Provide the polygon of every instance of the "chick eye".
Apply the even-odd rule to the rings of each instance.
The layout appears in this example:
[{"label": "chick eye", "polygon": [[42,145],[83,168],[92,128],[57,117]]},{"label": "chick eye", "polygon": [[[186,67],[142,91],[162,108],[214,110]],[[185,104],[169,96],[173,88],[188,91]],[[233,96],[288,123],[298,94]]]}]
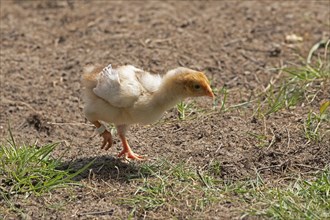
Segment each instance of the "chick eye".
[{"label": "chick eye", "polygon": [[194,89],[198,90],[202,87],[198,84],[195,84],[194,87]]}]

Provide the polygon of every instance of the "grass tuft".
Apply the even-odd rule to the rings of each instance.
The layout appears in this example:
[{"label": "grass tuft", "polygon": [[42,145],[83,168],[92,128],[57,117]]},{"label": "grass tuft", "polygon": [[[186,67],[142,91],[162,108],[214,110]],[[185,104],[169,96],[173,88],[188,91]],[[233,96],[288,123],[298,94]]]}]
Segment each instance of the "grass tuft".
[{"label": "grass tuft", "polygon": [[65,187],[71,184],[75,184],[73,178],[75,177],[87,169],[92,163],[92,162],[86,165],[77,171],[70,170],[72,169],[62,170],[60,168],[62,164],[60,160],[52,157],[51,155],[57,145],[58,144],[49,144],[39,147],[35,145],[24,145],[18,146],[15,141],[11,133],[10,134],[11,140],[6,144],[0,146],[0,156],[1,160],[0,165],[0,196],[4,199],[8,200],[12,195],[19,194],[25,194],[27,195],[32,194],[39,195],[45,192],[51,191],[53,188]]},{"label": "grass tuft", "polygon": [[188,117],[195,113],[196,113],[197,110],[196,109],[193,102],[189,101],[186,102],[182,101],[181,102],[177,104],[177,108],[178,116],[180,120],[186,120],[187,118]]},{"label": "grass tuft", "polygon": [[257,187],[244,193],[244,197],[248,201],[253,200],[254,202],[243,215],[257,216],[261,216],[274,219],[330,219],[330,171],[329,167],[316,175],[316,177],[309,180],[306,180],[299,178],[293,183],[289,184],[288,186],[276,187],[269,187],[265,185]]},{"label": "grass tuft", "polygon": [[227,98],[228,94],[228,90],[227,88],[223,86],[221,89],[213,88],[213,93],[216,94],[215,99],[213,101],[213,109],[219,108],[217,107],[220,106],[220,112],[225,112],[229,109],[226,106]]},{"label": "grass tuft", "polygon": [[[148,211],[154,211],[160,208],[169,210],[176,209],[181,206],[188,206],[189,211],[201,211],[205,209],[207,205],[217,201],[220,196],[216,194],[217,189],[213,188],[215,180],[212,176],[193,169],[184,164],[172,164],[167,161],[156,161],[155,163],[145,164],[140,168],[144,171],[139,172],[141,175],[142,184],[133,195],[128,195],[124,198],[120,198],[117,203],[126,205],[130,207],[135,215],[141,215]],[[148,176],[143,175],[145,172]]]},{"label": "grass tuft", "polygon": [[[330,168],[328,167],[309,178],[304,179],[299,177],[293,182],[281,185],[275,185],[266,181],[262,178],[261,174],[257,173],[254,179],[247,180],[225,181],[220,177],[221,173],[221,163],[215,160],[202,170],[191,167],[187,164],[173,164],[168,161],[157,161],[141,166],[140,179],[141,183],[137,190],[133,193],[117,200],[116,203],[127,206],[131,209],[130,217],[141,217],[147,215],[148,212],[167,211],[177,210],[177,216],[183,216],[188,211],[191,216],[194,212],[199,213],[212,209],[213,205],[239,204],[241,213],[243,218],[248,216],[252,217],[256,216],[264,218],[281,219],[326,219],[330,217]],[[131,181],[140,181],[135,178]]]},{"label": "grass tuft", "polygon": [[309,112],[307,118],[304,122],[304,127],[305,137],[310,141],[317,142],[321,141],[323,137],[325,134],[322,135],[320,131],[320,127],[323,122],[330,122],[330,118],[328,113],[327,111],[329,107],[330,103],[330,101],[326,101],[321,105],[319,113]]},{"label": "grass tuft", "polygon": [[[262,101],[258,109],[266,116],[277,112],[283,109],[291,109],[300,104],[303,106],[309,105],[315,101],[317,96],[324,95],[322,96],[327,96],[327,92],[329,87],[330,75],[330,63],[326,56],[328,55],[325,53],[324,57],[319,57],[316,61],[312,63],[309,57],[309,62],[301,66],[287,67],[281,70],[288,74],[279,85],[270,84],[265,92],[261,96]],[[326,45],[326,51],[329,49]]]}]

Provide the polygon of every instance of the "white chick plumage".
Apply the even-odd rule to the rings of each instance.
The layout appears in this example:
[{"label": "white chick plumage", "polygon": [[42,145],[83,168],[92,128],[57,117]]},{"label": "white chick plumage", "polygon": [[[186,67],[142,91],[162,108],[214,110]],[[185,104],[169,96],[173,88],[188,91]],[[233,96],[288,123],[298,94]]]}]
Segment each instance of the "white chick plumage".
[{"label": "white chick plumage", "polygon": [[118,156],[125,156],[125,158],[136,159],[140,160],[144,158],[133,152],[129,146],[125,135],[129,125],[134,124],[149,124],[158,120],[163,114],[167,110],[172,107],[180,101],[188,97],[201,96],[207,96],[214,97],[208,81],[204,73],[181,67],[168,71],[165,75],[151,74],[147,72],[130,65],[122,66],[113,70],[111,64],[104,68],[92,66],[85,68],[85,74],[83,75],[82,82],[84,86],[84,100],[85,102],[84,111],[86,118],[96,126],[98,131],[103,138],[102,148],[109,149],[112,144],[112,138],[110,134],[100,122],[114,123],[117,129],[120,138],[123,144],[123,150]]}]

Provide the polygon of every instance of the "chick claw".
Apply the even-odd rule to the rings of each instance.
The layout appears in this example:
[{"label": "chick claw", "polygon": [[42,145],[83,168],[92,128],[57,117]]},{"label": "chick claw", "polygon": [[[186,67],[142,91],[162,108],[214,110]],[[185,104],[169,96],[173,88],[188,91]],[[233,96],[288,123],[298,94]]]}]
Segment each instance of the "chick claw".
[{"label": "chick claw", "polygon": [[145,158],[135,153],[131,150],[123,149],[118,155],[118,157],[120,157],[124,156],[124,159],[128,160],[129,159],[138,160],[143,161],[141,160],[145,160]]},{"label": "chick claw", "polygon": [[105,132],[100,135],[103,137],[103,142],[101,148],[101,149],[108,150],[112,145],[112,136],[110,132],[108,131],[103,131]]}]

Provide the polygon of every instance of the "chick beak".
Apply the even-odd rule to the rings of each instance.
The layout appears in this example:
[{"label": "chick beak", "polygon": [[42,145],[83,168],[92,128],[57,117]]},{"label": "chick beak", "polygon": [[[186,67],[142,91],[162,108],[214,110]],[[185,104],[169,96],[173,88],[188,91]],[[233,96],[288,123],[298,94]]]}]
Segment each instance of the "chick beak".
[{"label": "chick beak", "polygon": [[215,96],[211,89],[208,90],[206,95],[212,98],[215,98]]}]

